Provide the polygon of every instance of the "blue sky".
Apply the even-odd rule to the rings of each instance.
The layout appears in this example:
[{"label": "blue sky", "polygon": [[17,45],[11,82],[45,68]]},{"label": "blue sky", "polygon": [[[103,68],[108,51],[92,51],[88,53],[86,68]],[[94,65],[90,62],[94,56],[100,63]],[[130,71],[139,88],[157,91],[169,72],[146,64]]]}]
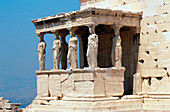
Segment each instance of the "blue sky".
[{"label": "blue sky", "polygon": [[[39,44],[38,38],[35,33],[35,28],[31,21],[34,19],[54,15],[58,13],[79,10],[80,4],[78,0],[0,0],[0,96],[6,97],[4,99],[9,99],[13,102],[25,102],[24,106],[33,99],[36,95],[36,76],[35,72],[38,68],[38,63],[37,48],[38,42]],[[45,40],[47,44],[46,69],[52,69],[53,65],[52,58],[52,44],[54,39],[53,35],[46,35]]]}]

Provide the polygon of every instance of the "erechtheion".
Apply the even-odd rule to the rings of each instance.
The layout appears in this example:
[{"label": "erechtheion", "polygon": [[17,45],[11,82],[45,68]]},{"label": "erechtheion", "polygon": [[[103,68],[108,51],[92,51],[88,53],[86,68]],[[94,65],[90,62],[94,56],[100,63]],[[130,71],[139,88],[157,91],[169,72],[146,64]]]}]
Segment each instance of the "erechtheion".
[{"label": "erechtheion", "polygon": [[[36,33],[40,41],[38,48],[39,70],[36,71],[37,77],[37,96],[33,102],[23,111],[28,112],[165,112],[170,111],[170,0],[79,0],[81,4],[80,10],[66,13],[61,13],[56,15],[33,20],[33,22],[36,28]],[[53,70],[45,70],[46,43],[43,38],[45,34],[54,34],[53,50]],[[66,42],[66,35],[70,35],[69,43]],[[59,66],[61,62],[61,68]]]}]

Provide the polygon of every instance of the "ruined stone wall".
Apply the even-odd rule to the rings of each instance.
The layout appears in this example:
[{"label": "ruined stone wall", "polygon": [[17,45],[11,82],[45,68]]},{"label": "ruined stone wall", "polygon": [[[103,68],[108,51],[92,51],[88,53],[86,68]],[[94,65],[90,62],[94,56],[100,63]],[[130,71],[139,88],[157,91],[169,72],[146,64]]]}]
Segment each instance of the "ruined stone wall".
[{"label": "ruined stone wall", "polygon": [[9,100],[4,100],[4,98],[2,97],[0,97],[0,112],[21,112],[23,111],[19,108],[21,104],[19,103],[10,103]]},{"label": "ruined stone wall", "polygon": [[141,21],[140,43],[139,50],[137,73],[140,73],[141,77],[141,82],[142,88],[140,88],[141,93],[160,94],[169,94],[170,90],[169,91],[168,87],[170,84],[170,77],[169,79],[170,71],[170,19],[170,0],[114,0],[96,1],[92,3],[88,2],[88,0],[85,2],[87,3],[82,4],[81,9],[84,9],[88,7],[105,8],[107,8],[115,10],[122,10],[126,11],[139,12],[143,11],[143,17]]}]

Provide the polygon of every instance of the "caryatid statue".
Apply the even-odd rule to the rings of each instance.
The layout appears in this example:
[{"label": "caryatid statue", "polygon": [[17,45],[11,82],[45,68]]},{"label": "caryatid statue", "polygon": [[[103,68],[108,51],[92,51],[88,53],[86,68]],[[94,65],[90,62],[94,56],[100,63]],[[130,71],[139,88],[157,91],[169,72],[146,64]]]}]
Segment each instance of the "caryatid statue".
[{"label": "caryatid statue", "polygon": [[70,69],[73,69],[78,67],[78,63],[77,52],[77,44],[78,40],[76,36],[75,35],[75,30],[77,30],[72,28],[71,27],[70,32],[71,37],[69,41],[69,46],[67,58],[69,65]]},{"label": "caryatid statue", "polygon": [[39,70],[45,70],[45,57],[46,53],[45,48],[46,50],[46,44],[44,40],[44,34],[40,34],[39,36],[38,34],[40,43],[38,44],[38,48],[37,53],[38,51],[39,66]]},{"label": "caryatid statue", "polygon": [[92,68],[97,68],[98,63],[97,63],[98,49],[98,37],[95,33],[95,25],[89,25],[89,29],[90,35],[88,38],[88,45],[87,54],[86,54],[89,67]]},{"label": "caryatid statue", "polygon": [[115,35],[117,35],[113,38],[112,53],[111,52],[112,65],[115,67],[122,67],[122,62],[121,64],[122,58],[122,49],[121,42],[120,31],[119,31],[121,27],[122,26],[114,26],[113,29],[114,27]]},{"label": "caryatid statue", "polygon": [[66,34],[60,34],[62,43],[61,44],[61,61],[62,69],[66,69],[67,67],[67,57],[68,49],[68,45],[65,40]]},{"label": "caryatid statue", "polygon": [[53,43],[53,49],[52,47],[53,57],[53,69],[59,69],[60,60],[61,50],[61,40],[59,38],[59,33],[57,30],[54,34],[55,39]]}]

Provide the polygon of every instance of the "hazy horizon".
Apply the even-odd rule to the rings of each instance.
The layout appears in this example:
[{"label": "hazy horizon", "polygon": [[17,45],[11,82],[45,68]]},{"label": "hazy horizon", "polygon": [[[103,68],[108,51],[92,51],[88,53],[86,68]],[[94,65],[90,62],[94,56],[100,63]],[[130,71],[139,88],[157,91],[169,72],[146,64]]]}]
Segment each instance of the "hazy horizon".
[{"label": "hazy horizon", "polygon": [[[37,36],[35,33],[35,28],[32,22],[30,22],[34,19],[53,15],[64,12],[68,12],[72,11],[79,10],[80,4],[78,0],[48,0],[48,2],[45,0],[1,0],[0,3],[1,7],[0,14],[0,19],[1,23],[0,28],[0,34],[1,32],[0,40],[1,44],[0,45],[0,97],[4,97],[6,100],[10,100],[13,103],[22,103],[22,107],[26,106],[35,98],[36,94],[36,77],[35,70],[38,70],[38,63],[37,48],[39,41]],[[52,69],[53,65],[52,58],[52,44],[54,39],[54,35],[45,35],[45,40],[47,44],[46,63],[46,69],[48,70]]]}]

